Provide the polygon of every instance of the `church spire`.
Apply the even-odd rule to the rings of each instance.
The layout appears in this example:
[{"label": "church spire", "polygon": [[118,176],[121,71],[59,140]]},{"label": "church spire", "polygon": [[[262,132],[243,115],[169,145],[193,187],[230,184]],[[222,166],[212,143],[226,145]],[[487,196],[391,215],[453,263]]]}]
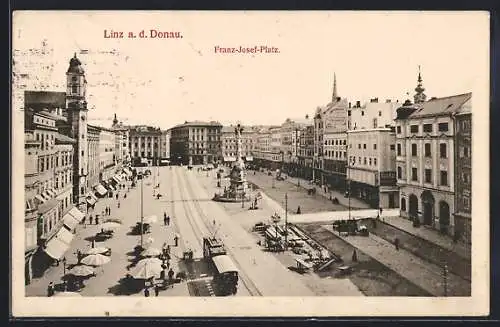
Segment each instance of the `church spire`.
[{"label": "church spire", "polygon": [[118,121],[116,113],[115,112],[113,122],[113,126],[116,126],[118,123]]},{"label": "church spire", "polygon": [[337,91],[336,74],[335,72],[334,75],[333,89],[332,94],[332,102],[335,102],[338,96]]},{"label": "church spire", "polygon": [[414,102],[416,103],[420,103],[425,102],[426,98],[426,95],[424,94],[425,88],[423,87],[421,73],[420,64],[418,67],[418,73],[417,86],[415,89],[416,94],[414,96]]}]

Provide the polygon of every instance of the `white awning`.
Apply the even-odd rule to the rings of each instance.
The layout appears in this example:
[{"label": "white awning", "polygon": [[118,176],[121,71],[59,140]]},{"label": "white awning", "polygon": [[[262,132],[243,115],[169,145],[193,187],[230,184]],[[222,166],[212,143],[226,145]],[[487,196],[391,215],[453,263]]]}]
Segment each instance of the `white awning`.
[{"label": "white awning", "polygon": [[56,197],[57,193],[53,188],[48,190],[47,189],[47,193],[52,197]]},{"label": "white awning", "polygon": [[71,231],[72,230],[80,223],[72,215],[68,213],[63,217],[63,221],[64,225],[68,227]]},{"label": "white awning", "polygon": [[78,222],[81,222],[85,216],[85,214],[80,211],[80,210],[75,207],[74,207],[67,213],[69,214],[75,218]]},{"label": "white awning", "polygon": [[55,237],[50,240],[46,246],[45,251],[48,255],[54,259],[58,260],[62,258],[64,254],[67,250],[69,248],[69,244],[66,243],[60,239],[56,237]]},{"label": "white awning", "polygon": [[253,157],[249,156],[247,158],[246,156],[246,161],[253,161]]},{"label": "white awning", "polygon": [[96,191],[102,196],[106,194],[107,192],[106,188],[101,184],[100,184],[96,186]]},{"label": "white awning", "polygon": [[121,181],[121,176],[117,175],[116,174],[113,178],[113,180],[114,180],[118,183],[122,182]]},{"label": "white awning", "polygon": [[92,205],[96,203],[97,201],[97,199],[93,195],[92,193],[88,193],[86,197],[86,200],[88,204]]},{"label": "white awning", "polygon": [[232,162],[236,161],[236,158],[234,157],[224,157],[224,161],[228,162]]},{"label": "white awning", "polygon": [[58,232],[55,237],[56,237],[64,242],[68,244],[70,244],[74,236],[74,234],[69,231],[69,230],[65,228],[61,228]]}]

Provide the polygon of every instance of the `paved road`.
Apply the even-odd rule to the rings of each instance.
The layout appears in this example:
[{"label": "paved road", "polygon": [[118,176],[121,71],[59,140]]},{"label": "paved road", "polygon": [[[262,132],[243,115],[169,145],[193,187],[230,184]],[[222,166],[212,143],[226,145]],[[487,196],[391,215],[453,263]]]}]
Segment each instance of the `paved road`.
[{"label": "paved road", "polygon": [[[225,215],[229,215],[229,219],[233,226],[238,232],[235,236],[239,236],[243,229],[246,240],[249,236],[248,244],[254,248],[258,249],[257,254],[265,260],[271,260],[274,264],[278,261],[281,266],[276,272],[276,277],[270,276],[275,280],[281,276],[287,276],[291,273],[294,280],[300,280],[315,296],[363,296],[363,293],[348,279],[340,279],[328,277],[320,277],[316,274],[311,272],[302,275],[290,270],[289,267],[295,267],[296,264],[294,259],[295,255],[291,252],[277,253],[262,252],[259,246],[254,246],[261,237],[257,234],[251,232],[252,227],[256,222],[265,221],[269,221],[270,216],[275,212],[284,215],[283,209],[271,199],[267,200],[267,196],[263,194],[264,199],[259,202],[259,210],[248,210],[249,203],[244,204],[244,208],[241,207],[241,203],[221,203],[217,206],[224,208]],[[200,184],[204,190],[200,194],[214,194],[217,190],[215,176],[198,173],[193,173],[191,177],[196,179],[196,184]],[[203,199],[202,203],[206,203],[206,198],[200,195],[199,199]],[[222,186],[226,185],[230,182],[226,180]],[[268,271],[264,276],[268,276],[272,273]],[[258,270],[254,273],[258,276]],[[283,291],[278,290],[280,295]],[[248,257],[248,253],[247,255],[242,258]]]}]

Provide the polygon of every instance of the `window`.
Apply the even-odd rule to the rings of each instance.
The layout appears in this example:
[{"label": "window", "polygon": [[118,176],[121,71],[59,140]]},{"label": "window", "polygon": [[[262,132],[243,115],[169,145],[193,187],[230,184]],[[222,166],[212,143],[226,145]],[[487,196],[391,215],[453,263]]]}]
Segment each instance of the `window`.
[{"label": "window", "polygon": [[470,182],[470,178],[468,173],[463,173],[462,178],[464,184],[469,184]]},{"label": "window", "polygon": [[417,174],[417,168],[412,168],[412,181],[418,181]]},{"label": "window", "polygon": [[397,177],[398,179],[402,179],[403,178],[402,175],[402,169],[401,167],[397,167]]},{"label": "window", "polygon": [[446,143],[441,143],[440,146],[440,158],[447,158],[447,147]]},{"label": "window", "polygon": [[434,125],[430,124],[424,124],[423,127],[423,131],[426,133],[432,133],[432,126]]},{"label": "window", "polygon": [[72,94],[76,94],[78,90],[78,86],[76,85],[72,85]]},{"label": "window", "polygon": [[390,150],[393,151],[395,150],[395,145],[393,144],[390,145]]},{"label": "window", "polygon": [[361,111],[361,116],[364,116],[364,111]]},{"label": "window", "polygon": [[372,165],[372,158],[369,158],[369,165]]},{"label": "window", "polygon": [[361,149],[361,144],[358,144],[358,149]]},{"label": "window", "polygon": [[441,181],[440,185],[445,186],[449,185],[448,184],[448,178],[447,171],[441,171],[440,174],[440,183]]},{"label": "window", "polygon": [[364,165],[367,165],[367,159],[368,158],[364,157]]},{"label": "window", "polygon": [[468,147],[464,147],[463,150],[463,157],[468,158],[469,156],[469,149]]},{"label": "window", "polygon": [[413,133],[418,133],[419,128],[418,127],[420,126],[416,125],[411,125],[410,128],[410,132]]},{"label": "window", "polygon": [[401,145],[399,142],[397,145],[397,155],[400,156],[401,156]]},{"label": "window", "polygon": [[377,164],[377,158],[374,158],[373,160],[375,167]]},{"label": "window", "polygon": [[407,199],[403,198],[401,200],[401,209],[402,211],[406,211],[406,200]]},{"label": "window", "polygon": [[396,128],[397,134],[401,134],[401,126],[397,126]]},{"label": "window", "polygon": [[373,149],[376,150],[377,148],[377,144],[375,144],[377,143],[373,144]]},{"label": "window", "polygon": [[425,183],[432,183],[432,170],[430,169],[425,169],[424,174],[425,172]]},{"label": "window", "polygon": [[351,116],[351,110],[348,110],[348,116]]},{"label": "window", "polygon": [[366,149],[367,148],[366,144],[363,144],[363,149]]},{"label": "window", "polygon": [[425,143],[424,146],[424,153],[425,157],[429,157],[433,156],[431,154],[431,144],[429,143]]},{"label": "window", "polygon": [[412,156],[417,156],[417,144],[412,144],[411,147],[411,152]]},{"label": "window", "polygon": [[374,118],[373,121],[373,128],[377,128],[378,124],[378,122],[377,118]]},{"label": "window", "polygon": [[380,110],[378,113],[379,118],[381,115],[382,117],[382,112]]},{"label": "window", "polygon": [[82,149],[81,154],[81,156],[84,156],[84,151]]},{"label": "window", "polygon": [[447,132],[448,130],[448,123],[440,123],[439,122],[438,127],[439,132]]}]

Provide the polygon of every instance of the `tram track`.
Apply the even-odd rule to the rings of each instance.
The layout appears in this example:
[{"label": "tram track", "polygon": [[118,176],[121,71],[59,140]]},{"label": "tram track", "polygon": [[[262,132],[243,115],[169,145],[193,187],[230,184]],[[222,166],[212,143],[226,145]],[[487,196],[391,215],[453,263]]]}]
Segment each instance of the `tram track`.
[{"label": "tram track", "polygon": [[[232,259],[239,270],[239,275],[240,279],[247,290],[251,296],[262,296],[261,292],[254,283],[243,270],[241,265],[238,261],[233,251],[226,245],[226,250],[228,254]],[[192,186],[185,176],[182,178],[185,185],[185,190],[187,191],[187,195],[192,197],[191,202],[192,202],[195,210],[200,218],[207,232],[210,232],[210,219],[201,206],[199,200],[197,200]],[[185,206],[189,206],[186,201],[182,201]],[[188,212],[193,212],[190,207]],[[192,220],[194,218],[188,218],[188,220]],[[198,227],[198,228],[201,233],[201,228]],[[193,226],[191,222],[189,223]],[[215,226],[212,227],[215,228]]]}]

